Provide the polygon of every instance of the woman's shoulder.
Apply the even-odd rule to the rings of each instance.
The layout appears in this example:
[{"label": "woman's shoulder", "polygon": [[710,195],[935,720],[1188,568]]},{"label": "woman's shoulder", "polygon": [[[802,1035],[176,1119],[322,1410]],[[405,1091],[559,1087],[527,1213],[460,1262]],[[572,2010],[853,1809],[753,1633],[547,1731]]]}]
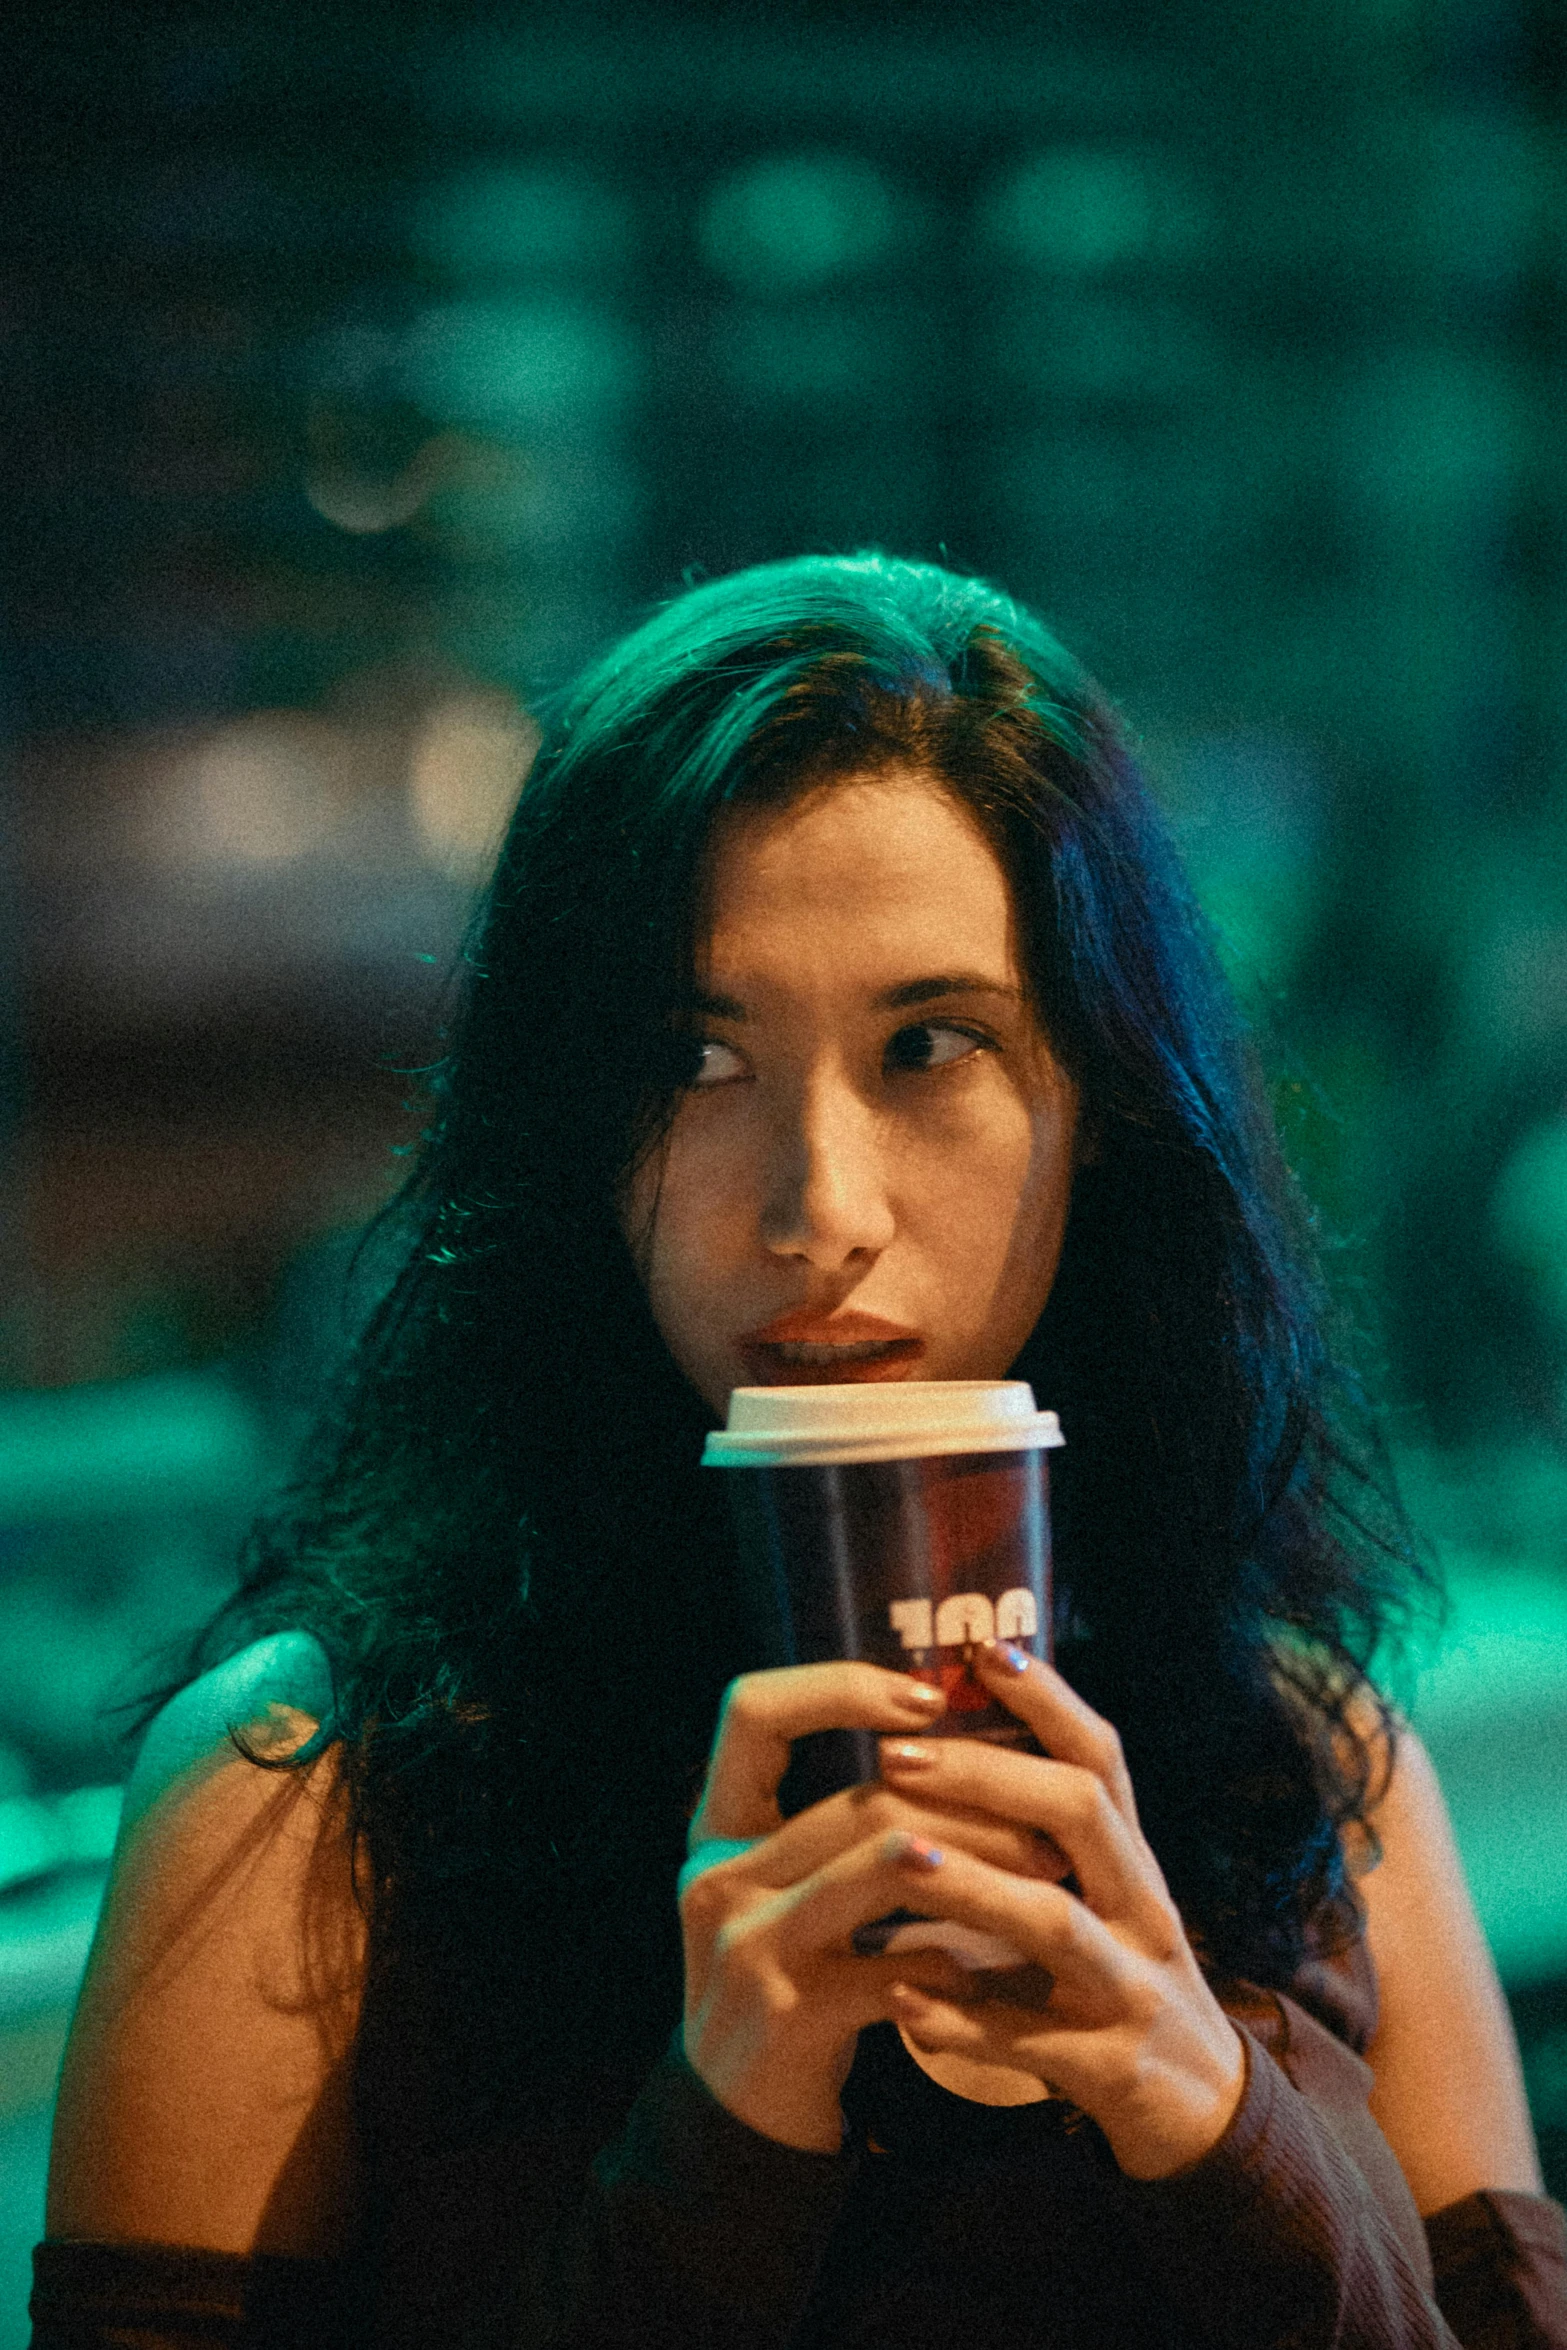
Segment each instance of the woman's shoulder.
[{"label": "woman's shoulder", "polygon": [[49,2200],[50,2234],[191,2243],[222,2250],[334,2250],[352,2168],[346,2084],[364,1973],[366,1922],[354,1879],[351,1819],[333,1744],[287,1767],[329,1719],[330,1677],[324,1653],[308,1634],[288,1632],[254,1644],[179,1691],[150,1725],[127,1792],[126,1812],[62,2076]]},{"label": "woman's shoulder", "polygon": [[1394,1711],[1376,1749],[1386,1768],[1368,1815],[1375,1842],[1356,1884],[1378,1987],[1378,2026],[1367,2053],[1375,2078],[1370,2108],[1401,2162],[1421,2212],[1428,2214],[1481,2189],[1540,2193],[1540,2177],[1507,2004],[1473,1902],[1436,1769],[1416,1731]]},{"label": "woman's shoulder", "polygon": [[130,1825],[195,1767],[228,1757],[243,1759],[239,1746],[269,1762],[286,1759],[313,1738],[330,1715],[333,1682],[326,1652],[313,1633],[291,1628],[259,1639],[186,1684],[161,1709],[147,1728],[126,1792],[126,1822]]}]

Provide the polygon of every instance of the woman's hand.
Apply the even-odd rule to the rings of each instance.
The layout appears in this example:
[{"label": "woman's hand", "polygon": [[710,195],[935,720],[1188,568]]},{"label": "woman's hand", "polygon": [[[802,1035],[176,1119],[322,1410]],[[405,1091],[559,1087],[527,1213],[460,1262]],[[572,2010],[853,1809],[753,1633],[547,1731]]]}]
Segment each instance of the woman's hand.
[{"label": "woman's hand", "polygon": [[962,1996],[965,1971],[939,1950],[861,1957],[851,1947],[854,1930],[898,1907],[922,1908],[936,1850],[965,1857],[989,1875],[1022,1885],[1033,1872],[1058,1874],[1065,1864],[1046,1842],[988,1809],[872,1784],[847,1790],[782,1823],[776,1796],[795,1738],[827,1728],[862,1728],[896,1736],[927,1728],[943,1709],[942,1695],[892,1671],[861,1663],[835,1663],[754,1673],[734,1682],[727,1696],[680,1886],[686,1977],[684,2044],[688,2060],[721,2103],[758,2132],[802,2149],[836,2152],[842,2142],[839,2096],[862,2027],[893,2016],[895,1986],[917,1984],[928,1993]]},{"label": "woman's hand", "polygon": [[1066,1856],[1081,1895],[1056,1882],[1027,1881],[971,1851],[949,1848],[921,1879],[918,1908],[1004,1938],[1055,1979],[1046,2007],[1025,2007],[994,1995],[972,2003],[910,1982],[891,1993],[891,2010],[915,2047],[1027,2072],[1084,2109],[1101,2126],[1124,2172],[1144,2180],[1167,2176],[1200,2160],[1223,2135],[1240,2101],[1245,2081],[1244,2046],[1201,1974],[1157,1862],[1141,1832],[1118,1736],[1051,1668],[1000,1645],[976,1653],[983,1683],[1029,1726],[1045,1752],[1040,1757],[960,1738],[886,1740],[882,1750],[884,1779],[915,1802],[983,1812],[1048,1836]]}]

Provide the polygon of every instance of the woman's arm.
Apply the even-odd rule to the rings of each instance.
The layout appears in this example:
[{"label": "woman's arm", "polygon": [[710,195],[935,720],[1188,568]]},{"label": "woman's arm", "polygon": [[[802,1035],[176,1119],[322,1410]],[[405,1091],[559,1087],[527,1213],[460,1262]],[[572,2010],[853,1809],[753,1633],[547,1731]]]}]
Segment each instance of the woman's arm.
[{"label": "woman's arm", "polygon": [[1508,2009],[1471,1901],[1436,1773],[1418,1737],[1402,1729],[1387,1793],[1374,1815],[1382,1859],[1359,1883],[1380,1991],[1380,2020],[1368,2056],[1375,2077],[1370,2109],[1394,2150],[1423,2217],[1484,2189],[1541,2193],[1542,2181]]},{"label": "woman's arm", "polygon": [[313,1731],[325,1662],[307,1636],[291,1633],[258,1644],[180,1693],[151,1726],[128,1791],[124,1825],[62,2072],[45,2222],[50,2238],[329,2258],[343,2249],[352,2231],[356,2187],[347,2077],[366,1946],[332,1752],[300,1773],[261,1770],[234,1750],[230,1729],[244,1730],[261,1751],[291,1752]]}]

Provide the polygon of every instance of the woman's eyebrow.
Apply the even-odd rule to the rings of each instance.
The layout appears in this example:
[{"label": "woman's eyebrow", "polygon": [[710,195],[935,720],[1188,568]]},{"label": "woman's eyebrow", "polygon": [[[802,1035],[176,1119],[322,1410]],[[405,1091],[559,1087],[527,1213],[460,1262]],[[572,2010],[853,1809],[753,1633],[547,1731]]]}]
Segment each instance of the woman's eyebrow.
[{"label": "woman's eyebrow", "polygon": [[878,1007],[892,1009],[926,1004],[949,996],[976,994],[999,996],[1015,1003],[1023,1002],[1023,991],[1019,988],[973,973],[957,973],[913,979],[881,993],[875,1000]]},{"label": "woman's eyebrow", "polygon": [[[1021,989],[978,974],[954,973],[911,979],[879,993],[872,999],[877,1009],[892,1009],[923,1005],[953,996],[981,994],[1000,997],[1015,1004],[1025,1000]],[[744,1023],[750,1015],[737,997],[697,990],[688,998],[687,1009],[692,1015]]]}]

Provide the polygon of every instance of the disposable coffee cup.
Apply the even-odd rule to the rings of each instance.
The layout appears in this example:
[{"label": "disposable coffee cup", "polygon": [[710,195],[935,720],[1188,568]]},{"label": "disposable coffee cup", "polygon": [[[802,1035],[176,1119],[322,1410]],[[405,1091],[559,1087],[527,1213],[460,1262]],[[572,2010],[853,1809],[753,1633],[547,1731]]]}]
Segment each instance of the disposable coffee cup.
[{"label": "disposable coffee cup", "polygon": [[[1048,1452],[1063,1443],[1055,1413],[1039,1410],[1027,1382],[898,1382],[734,1390],[725,1429],[709,1434],[702,1460],[729,1473],[753,1657],[759,1667],[848,1659],[881,1664],[942,1688],[947,1710],[923,1735],[969,1737],[1032,1751],[1035,1743],[1020,1719],[993,1698],[973,1670],[976,1647],[999,1638],[1047,1661],[1051,1653],[1051,1569]],[[877,1734],[847,1729],[800,1740],[780,1797],[786,1813],[878,1775]],[[1018,1953],[969,1929],[898,1913],[855,1936],[861,1950],[939,1942],[976,1967],[1016,1965]]]}]

